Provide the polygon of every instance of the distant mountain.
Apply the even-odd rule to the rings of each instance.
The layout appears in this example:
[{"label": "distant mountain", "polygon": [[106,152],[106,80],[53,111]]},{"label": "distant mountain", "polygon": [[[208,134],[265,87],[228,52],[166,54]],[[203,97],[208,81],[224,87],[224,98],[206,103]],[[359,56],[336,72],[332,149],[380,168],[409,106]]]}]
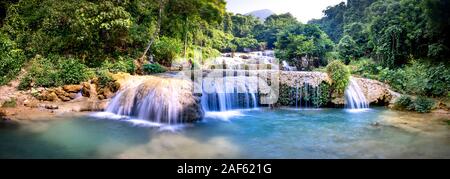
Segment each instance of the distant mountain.
[{"label": "distant mountain", "polygon": [[256,17],[262,21],[265,21],[266,18],[274,14],[275,14],[275,13],[268,9],[262,9],[264,10],[259,10],[255,11],[245,14],[246,15],[251,15]]}]

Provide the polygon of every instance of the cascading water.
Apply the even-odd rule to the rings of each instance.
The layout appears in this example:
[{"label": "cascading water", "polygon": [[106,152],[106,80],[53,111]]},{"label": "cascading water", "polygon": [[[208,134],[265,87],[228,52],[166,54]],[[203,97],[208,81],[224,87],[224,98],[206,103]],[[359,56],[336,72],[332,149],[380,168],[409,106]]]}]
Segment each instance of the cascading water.
[{"label": "cascading water", "polygon": [[284,71],[295,71],[296,70],[295,67],[290,66],[286,61],[282,61],[282,66]]},{"label": "cascading water", "polygon": [[349,84],[346,90],[345,91],[345,97],[346,107],[352,109],[362,109],[369,108],[369,104],[361,89],[355,79],[351,78],[350,79]]},{"label": "cascading water", "polygon": [[107,107],[106,112],[152,122],[171,124],[177,124],[191,120],[193,119],[185,117],[196,113],[196,111],[186,111],[188,110],[197,108],[195,99],[192,95],[192,84],[185,80],[156,77],[140,77],[129,81],[125,87],[115,96]]},{"label": "cascading water", "polygon": [[284,105],[288,105],[297,108],[319,108],[324,106],[328,104],[327,98],[323,95],[328,95],[326,94],[322,94],[321,85],[315,86],[305,82],[296,82],[294,86],[288,87],[282,87],[284,92],[285,91],[291,91],[289,92],[291,93],[286,96],[281,96],[281,104]]},{"label": "cascading water", "polygon": [[201,102],[204,112],[225,111],[237,109],[250,109],[258,107],[258,98],[256,85],[249,82],[253,78],[247,77],[224,77],[219,80],[204,80],[202,88],[203,90]]}]

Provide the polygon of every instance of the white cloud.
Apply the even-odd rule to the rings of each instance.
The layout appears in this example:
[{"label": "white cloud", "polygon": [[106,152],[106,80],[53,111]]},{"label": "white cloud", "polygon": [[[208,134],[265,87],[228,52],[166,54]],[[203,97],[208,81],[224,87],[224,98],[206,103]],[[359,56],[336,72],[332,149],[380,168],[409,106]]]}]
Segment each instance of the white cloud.
[{"label": "white cloud", "polygon": [[329,6],[333,6],[347,0],[227,0],[227,9],[231,12],[244,14],[256,10],[265,9],[269,9],[278,14],[290,12],[292,14],[300,21],[304,23],[314,18],[319,18],[323,17],[322,11],[326,9]]}]

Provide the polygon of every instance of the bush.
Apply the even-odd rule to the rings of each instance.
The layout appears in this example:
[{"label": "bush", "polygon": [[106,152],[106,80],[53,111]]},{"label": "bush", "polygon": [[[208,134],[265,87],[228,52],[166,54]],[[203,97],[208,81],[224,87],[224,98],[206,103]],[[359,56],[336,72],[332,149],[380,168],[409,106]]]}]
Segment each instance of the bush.
[{"label": "bush", "polygon": [[97,76],[98,81],[98,85],[102,87],[107,86],[109,83],[114,81],[108,70],[104,69],[99,69],[101,70],[96,70],[95,73],[96,78]]},{"label": "bush", "polygon": [[427,113],[431,111],[435,104],[434,100],[424,97],[417,97],[414,101],[410,96],[402,95],[396,100],[395,104],[394,104],[397,109],[404,110],[415,111],[421,113]]},{"label": "bush", "polygon": [[33,80],[31,76],[27,75],[23,77],[20,82],[18,88],[20,90],[26,90],[30,88],[31,86],[32,80]]},{"label": "bush", "polygon": [[29,70],[28,68],[28,73],[21,81],[19,88],[21,90],[29,89],[31,87],[55,87],[70,84],[78,84],[89,79],[90,77],[88,68],[77,59],[61,57],[57,56],[50,56],[49,58],[45,58],[37,56],[31,60]]},{"label": "bush", "polygon": [[429,78],[428,83],[425,89],[427,95],[432,96],[440,97],[442,96],[444,97],[449,94],[450,84],[450,71],[448,67],[447,68],[443,63],[433,66],[429,66],[427,69],[427,75],[425,76]]},{"label": "bush", "polygon": [[17,103],[15,98],[11,98],[9,101],[5,101],[2,105],[2,107],[7,108],[11,108],[16,107]]},{"label": "bush", "polygon": [[335,92],[339,95],[343,95],[345,90],[348,85],[350,78],[351,75],[349,70],[347,66],[340,61],[336,60],[328,64],[327,68],[327,73],[330,78],[331,78],[332,82],[331,86],[334,92]]},{"label": "bush", "polygon": [[394,105],[397,109],[404,110],[414,110],[414,104],[412,98],[408,96],[404,95],[400,96],[395,102]]},{"label": "bush", "polygon": [[349,66],[352,74],[358,75],[365,78],[376,79],[378,79],[378,75],[381,71],[383,69],[382,67],[377,65],[372,59],[364,58],[362,58],[358,60],[353,60],[351,61]]},{"label": "bush", "polygon": [[414,107],[415,111],[416,111],[420,113],[427,113],[431,111],[435,104],[434,100],[427,98],[423,97],[419,97],[415,100],[414,104],[415,108]]},{"label": "bush", "polygon": [[145,73],[149,74],[153,74],[166,72],[166,71],[160,64],[156,63],[154,64],[145,64],[143,67]]},{"label": "bush", "polygon": [[124,57],[120,56],[117,61],[113,61],[109,59],[108,59],[103,62],[101,66],[102,69],[106,69],[110,71],[112,73],[124,72],[132,74],[134,74],[136,67],[132,58],[128,57]]},{"label": "bush", "polygon": [[173,60],[182,52],[183,46],[182,42],[180,40],[172,38],[166,37],[161,37],[160,39],[156,41],[152,47],[152,54],[154,55],[154,59],[159,63],[163,65],[170,66]]},{"label": "bush", "polygon": [[16,44],[12,41],[5,35],[2,33],[0,33],[0,85],[4,85],[17,76],[25,60],[25,57],[22,51],[22,50],[16,48]]},{"label": "bush", "polygon": [[433,65],[417,61],[413,61],[413,62],[402,69],[393,70],[387,69],[381,70],[379,77],[380,80],[387,83],[396,91],[409,94],[424,96],[443,97],[447,94],[450,87],[450,72],[447,67],[443,64]]},{"label": "bush", "polygon": [[88,70],[86,66],[75,59],[69,59],[61,58],[59,60],[60,62],[60,66],[57,72],[57,76],[59,77],[60,82],[62,85],[71,84],[78,84],[89,79],[88,73],[87,72]]}]

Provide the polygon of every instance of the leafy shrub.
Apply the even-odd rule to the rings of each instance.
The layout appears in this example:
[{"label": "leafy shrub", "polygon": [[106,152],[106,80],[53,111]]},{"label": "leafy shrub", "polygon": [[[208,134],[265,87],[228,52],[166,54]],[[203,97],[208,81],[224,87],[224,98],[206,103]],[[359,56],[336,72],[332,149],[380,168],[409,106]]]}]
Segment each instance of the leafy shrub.
[{"label": "leafy shrub", "polygon": [[48,58],[44,58],[40,56],[36,56],[35,58],[31,60],[27,75],[22,79],[20,87],[24,89],[28,89],[30,87],[52,87],[61,85],[60,81],[59,80],[57,68],[55,67],[55,63],[54,63]]},{"label": "leafy shrub", "polygon": [[414,61],[402,69],[392,70],[388,69],[384,69],[380,71],[379,78],[380,80],[387,83],[395,90],[399,92],[410,94],[425,96],[429,96],[442,97],[446,95],[450,87],[450,72],[447,67],[443,64],[434,65],[428,64],[421,62]]},{"label": "leafy shrub", "polygon": [[60,86],[68,84],[78,84],[89,79],[90,77],[89,73],[88,68],[77,59],[61,57],[57,56],[51,56],[48,58],[44,58],[40,56],[36,56],[35,58],[31,60],[29,70],[28,68],[28,73],[21,81],[19,88],[21,90],[29,89],[31,87],[53,87]]},{"label": "leafy shrub", "polygon": [[181,41],[177,39],[166,37],[164,36],[157,40],[152,47],[152,54],[154,55],[154,59],[159,63],[168,66],[170,66],[172,62],[182,51],[183,45]]},{"label": "leafy shrub", "polygon": [[78,84],[89,79],[89,77],[87,73],[87,68],[86,66],[75,59],[69,59],[61,58],[60,60],[59,58],[60,64],[60,66],[57,72],[60,82],[62,85],[71,84]]},{"label": "leafy shrub", "polygon": [[95,74],[98,80],[98,85],[103,87],[108,85],[110,82],[114,81],[108,70],[104,69],[99,69],[101,70],[97,70],[96,69]]},{"label": "leafy shrub", "polygon": [[443,96],[450,94],[449,92],[450,86],[450,71],[448,67],[446,67],[443,63],[433,66],[428,66],[427,71],[427,75],[425,76],[429,78],[428,83],[425,89],[427,95],[432,96],[440,97]]},{"label": "leafy shrub", "polygon": [[431,111],[435,104],[434,100],[424,97],[417,97],[417,98],[413,100],[411,97],[405,95],[401,95],[396,101],[395,104],[394,104],[397,109],[405,110],[414,111],[421,113],[427,113]]},{"label": "leafy shrub", "polygon": [[7,108],[11,108],[16,107],[17,103],[15,98],[11,98],[9,101],[5,101],[2,105],[2,107]]},{"label": "leafy shrub", "polygon": [[412,98],[408,96],[404,95],[401,96],[396,100],[394,104],[397,109],[406,110],[414,110],[414,104]]},{"label": "leafy shrub", "polygon": [[103,62],[101,67],[104,69],[106,69],[113,73],[124,72],[133,74],[135,72],[136,68],[132,58],[128,57],[124,57],[120,56],[118,59],[118,60],[111,62],[111,60],[106,60]]},{"label": "leafy shrub", "polygon": [[415,108],[415,111],[422,113],[426,113],[430,112],[432,108],[433,108],[435,104],[434,100],[427,98],[423,97],[419,97],[415,100],[414,104]]},{"label": "leafy shrub", "polygon": [[151,74],[162,73],[166,71],[160,64],[156,63],[154,64],[145,64],[143,67],[144,71],[148,74]]},{"label": "leafy shrub", "polygon": [[0,85],[3,85],[7,83],[11,80],[15,78],[20,71],[21,68],[25,60],[25,57],[22,51],[22,50],[16,48],[16,44],[8,38],[5,34],[1,33],[0,34]]},{"label": "leafy shrub", "polygon": [[378,75],[383,68],[377,64],[371,59],[366,58],[362,58],[358,60],[352,60],[349,65],[350,69],[352,74],[358,75],[365,78],[376,79],[378,79]]},{"label": "leafy shrub", "polygon": [[327,68],[327,73],[330,78],[331,78],[332,82],[331,86],[333,90],[334,91],[338,94],[341,95],[343,94],[349,82],[351,74],[347,66],[340,61],[336,60],[328,64]]},{"label": "leafy shrub", "polygon": [[20,82],[18,88],[20,90],[26,90],[30,88],[31,86],[32,80],[33,80],[31,76],[27,75],[23,77]]}]

